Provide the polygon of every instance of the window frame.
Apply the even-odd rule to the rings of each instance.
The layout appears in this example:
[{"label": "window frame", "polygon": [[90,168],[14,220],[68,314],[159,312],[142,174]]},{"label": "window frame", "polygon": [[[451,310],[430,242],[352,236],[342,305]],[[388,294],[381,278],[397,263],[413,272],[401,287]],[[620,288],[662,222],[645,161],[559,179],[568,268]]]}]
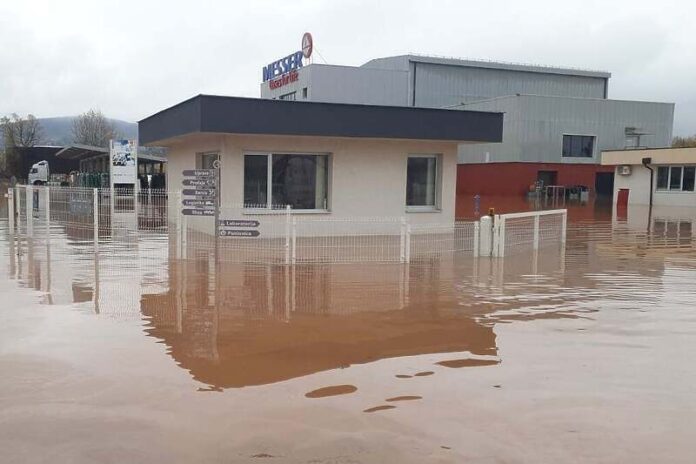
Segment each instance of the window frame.
[{"label": "window frame", "polygon": [[[694,169],[696,178],[696,165],[684,164],[686,165],[673,165],[660,165],[656,166],[656,170],[654,190],[657,193],[681,193],[692,194],[696,193],[696,185],[690,190],[684,190],[684,184],[685,172],[687,168]],[[680,183],[679,188],[672,188],[672,170],[679,167],[681,173],[680,176]],[[657,173],[661,168],[667,170],[666,187],[659,187]]]},{"label": "window frame", "polygon": [[[405,210],[407,213],[430,212],[440,212],[442,209],[441,203],[442,191],[442,154],[424,153],[412,153],[407,155],[406,159],[405,168],[404,198]],[[433,205],[408,205],[408,161],[412,158],[426,158],[435,160],[435,186],[435,197]]]},{"label": "window frame", "polygon": [[247,207],[243,197],[243,210],[245,214],[264,214],[283,213],[286,209],[273,209],[273,155],[326,156],[326,208],[302,209],[291,209],[291,213],[331,213],[332,158],[331,153],[325,152],[303,152],[275,151],[271,152],[244,150],[242,153],[243,162],[242,177],[242,195],[244,196],[245,181],[244,176],[246,156],[263,156],[267,157],[267,169],[266,174],[267,178],[266,195],[267,199],[265,207]]},{"label": "window frame", "polygon": [[[565,133],[564,133],[563,132],[561,139],[561,158],[564,159],[596,159],[597,147],[597,136],[594,134]],[[565,137],[582,137],[580,138],[588,137],[592,139],[592,152],[590,156],[586,156],[564,155]],[[569,146],[572,147],[572,140]],[[582,148],[582,138],[580,142]]]}]

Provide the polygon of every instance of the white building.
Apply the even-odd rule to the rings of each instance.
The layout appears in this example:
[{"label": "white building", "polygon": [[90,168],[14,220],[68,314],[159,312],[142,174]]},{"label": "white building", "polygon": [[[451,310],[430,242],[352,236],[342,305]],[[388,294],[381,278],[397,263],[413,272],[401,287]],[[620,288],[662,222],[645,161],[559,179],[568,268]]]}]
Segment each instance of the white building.
[{"label": "white building", "polygon": [[696,173],[696,148],[669,148],[665,149],[602,151],[602,164],[614,168],[616,173],[616,178],[614,186],[614,202],[621,206],[644,205],[684,207],[696,207],[696,193],[695,189]]}]

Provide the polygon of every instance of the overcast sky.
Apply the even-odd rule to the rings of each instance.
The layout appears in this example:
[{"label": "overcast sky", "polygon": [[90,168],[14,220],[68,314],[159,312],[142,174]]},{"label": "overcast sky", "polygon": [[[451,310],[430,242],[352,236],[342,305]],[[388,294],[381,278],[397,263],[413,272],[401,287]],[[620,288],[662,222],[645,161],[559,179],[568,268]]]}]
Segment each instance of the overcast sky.
[{"label": "overcast sky", "polygon": [[58,1],[0,0],[0,115],[14,112],[45,117],[77,114],[96,107],[111,117],[135,121],[199,93],[258,97],[262,66],[299,49],[302,32],[312,31],[316,50],[330,64],[359,65],[375,57],[414,53],[606,70],[612,73],[609,98],[676,102],[674,135],[696,134],[696,1],[526,0],[392,1],[358,0],[212,1],[142,0],[133,1],[65,0]]}]

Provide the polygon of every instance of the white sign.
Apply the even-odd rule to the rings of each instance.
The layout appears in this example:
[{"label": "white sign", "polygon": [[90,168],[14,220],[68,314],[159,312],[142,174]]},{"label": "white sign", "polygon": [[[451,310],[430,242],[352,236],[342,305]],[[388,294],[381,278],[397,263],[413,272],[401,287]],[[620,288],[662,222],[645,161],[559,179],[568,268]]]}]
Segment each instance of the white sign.
[{"label": "white sign", "polygon": [[110,166],[111,184],[135,184],[137,181],[137,145],[135,141],[129,140],[111,140],[110,145]]}]

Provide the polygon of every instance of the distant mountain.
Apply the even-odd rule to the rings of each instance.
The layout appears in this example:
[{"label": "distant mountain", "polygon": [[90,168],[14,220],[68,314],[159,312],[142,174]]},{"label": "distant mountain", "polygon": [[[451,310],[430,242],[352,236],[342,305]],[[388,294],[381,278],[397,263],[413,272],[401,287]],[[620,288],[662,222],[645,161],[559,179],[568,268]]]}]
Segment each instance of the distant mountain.
[{"label": "distant mountain", "polygon": [[[72,125],[77,116],[68,116],[66,117],[40,118],[38,120],[41,126],[41,145],[66,145],[72,143]],[[126,139],[137,139],[138,136],[137,123],[133,123],[115,119],[108,119],[115,127],[119,137]]]}]

